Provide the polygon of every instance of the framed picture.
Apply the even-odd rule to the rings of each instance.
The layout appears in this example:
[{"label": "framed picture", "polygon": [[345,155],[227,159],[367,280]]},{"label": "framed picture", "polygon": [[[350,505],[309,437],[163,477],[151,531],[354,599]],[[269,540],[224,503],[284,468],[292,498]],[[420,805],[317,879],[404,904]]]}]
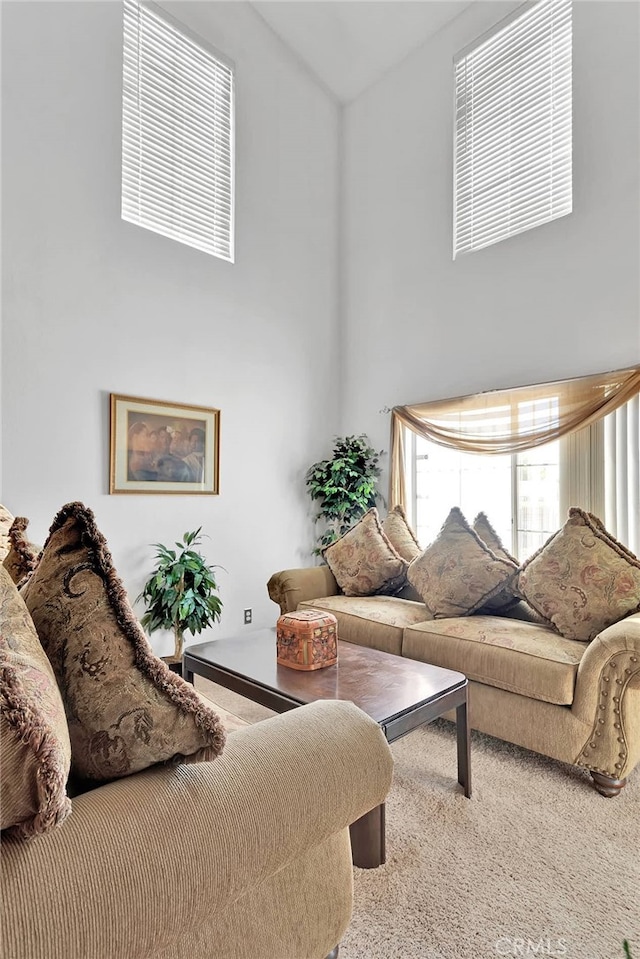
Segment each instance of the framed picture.
[{"label": "framed picture", "polygon": [[186,493],[219,494],[219,454],[220,410],[112,394],[110,398],[110,493]]}]

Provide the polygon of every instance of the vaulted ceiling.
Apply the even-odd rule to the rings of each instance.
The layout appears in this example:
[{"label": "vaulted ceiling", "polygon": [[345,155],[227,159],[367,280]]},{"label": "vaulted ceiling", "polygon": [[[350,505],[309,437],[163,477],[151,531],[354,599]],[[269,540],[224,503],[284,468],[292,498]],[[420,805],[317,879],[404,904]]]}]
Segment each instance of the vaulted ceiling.
[{"label": "vaulted ceiling", "polygon": [[340,103],[348,103],[470,5],[472,0],[354,0],[255,0],[252,5],[258,13]]}]

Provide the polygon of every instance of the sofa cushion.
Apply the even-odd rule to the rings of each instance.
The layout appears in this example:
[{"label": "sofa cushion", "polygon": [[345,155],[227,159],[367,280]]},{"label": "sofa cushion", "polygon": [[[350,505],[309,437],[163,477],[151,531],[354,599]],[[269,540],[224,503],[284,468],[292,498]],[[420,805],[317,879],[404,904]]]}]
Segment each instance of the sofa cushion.
[{"label": "sofa cushion", "polygon": [[163,761],[190,762],[213,759],[223,748],[224,731],[218,716],[203,705],[191,686],[169,670],[166,664],[155,656],[131,608],[104,539],[95,524],[93,513],[79,502],[66,505],[54,519],[38,566],[22,591],[44,649],[50,659],[60,687],[67,712],[72,749],[72,766],[75,776],[96,782],[114,779]]},{"label": "sofa cushion", "polygon": [[[529,605],[526,601],[521,599],[517,601],[514,605],[509,605],[508,607],[492,611],[490,615],[499,616],[508,618],[521,620],[549,627],[549,623]],[[483,614],[481,609],[479,614]]]},{"label": "sofa cushion", "polygon": [[387,515],[382,522],[382,528],[397,553],[410,563],[422,552],[415,533],[409,524],[402,506],[396,505]]},{"label": "sofa cushion", "polygon": [[402,648],[403,656],[464,673],[469,679],[517,693],[526,697],[560,705],[570,705],[573,700],[578,665],[586,649],[586,644],[565,639],[548,627],[502,617],[479,615],[474,617],[434,621],[409,627],[405,630]]},{"label": "sofa cushion", "polygon": [[0,562],[2,562],[8,553],[10,548],[9,531],[14,519],[13,515],[4,506],[0,504]]},{"label": "sofa cushion", "polygon": [[361,519],[338,540],[321,551],[342,592],[348,596],[365,596],[377,594],[393,594],[405,585],[408,563],[394,548],[382,528],[376,507],[367,511]]},{"label": "sofa cushion", "polygon": [[480,609],[505,588],[516,575],[518,567],[513,561],[497,557],[469,525],[458,507],[453,507],[435,540],[411,563],[408,573],[409,582],[417,589],[431,614],[436,618],[466,616]]},{"label": "sofa cushion", "polygon": [[[497,533],[484,512],[479,512],[472,523],[472,528],[495,555],[519,567],[519,561],[507,551]],[[506,587],[488,601],[480,612],[491,613],[495,611],[504,611],[518,603],[520,597],[515,588],[515,577],[512,585]]]},{"label": "sofa cushion", "polygon": [[424,621],[429,615],[423,604],[387,596],[360,597],[330,596],[300,603],[298,609],[317,609],[331,612],[337,619],[338,640],[345,641],[399,655],[401,654],[403,632],[405,627]]},{"label": "sofa cushion", "polygon": [[14,583],[18,584],[35,569],[40,555],[40,547],[30,542],[26,534],[29,523],[28,519],[24,517],[16,517],[9,531],[9,550],[3,561],[3,565],[9,574]]},{"label": "sofa cushion", "polygon": [[640,610],[640,562],[631,552],[608,533],[599,519],[579,508],[570,508],[568,522],[522,565],[516,586],[527,602],[566,638],[581,641],[590,641],[604,629],[626,616]]},{"label": "sofa cushion", "polygon": [[70,740],[62,699],[50,664],[39,642],[33,623],[23,600],[6,570],[0,566],[0,747],[2,762],[2,782],[0,810],[0,829],[11,829],[12,833],[24,838],[43,833],[61,823],[72,810],[66,792],[71,760]]}]

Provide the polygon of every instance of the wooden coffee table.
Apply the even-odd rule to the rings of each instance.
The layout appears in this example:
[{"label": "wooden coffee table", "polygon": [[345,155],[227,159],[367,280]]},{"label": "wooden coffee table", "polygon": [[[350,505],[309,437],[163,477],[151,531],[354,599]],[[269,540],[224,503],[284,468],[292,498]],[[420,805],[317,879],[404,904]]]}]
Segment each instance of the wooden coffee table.
[{"label": "wooden coffee table", "polygon": [[[389,743],[430,722],[452,708],[456,708],[458,781],[462,786],[466,797],[471,797],[470,744],[467,702],[468,682],[464,674],[365,647],[340,641],[338,645],[338,664],[314,671],[300,671],[276,664],[276,629],[254,631],[246,638],[213,641],[190,646],[184,650],[183,677],[192,684],[195,673],[279,713],[319,700],[350,700],[378,723]],[[354,865],[365,868],[375,867],[385,862],[385,812],[383,804],[365,815],[350,827]]]}]

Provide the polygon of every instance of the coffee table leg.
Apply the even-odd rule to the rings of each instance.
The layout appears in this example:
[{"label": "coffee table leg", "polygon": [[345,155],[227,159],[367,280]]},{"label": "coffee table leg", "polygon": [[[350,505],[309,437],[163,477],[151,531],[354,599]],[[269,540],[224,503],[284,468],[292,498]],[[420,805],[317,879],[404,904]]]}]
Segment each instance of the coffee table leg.
[{"label": "coffee table leg", "polygon": [[468,706],[466,699],[465,702],[456,708],[457,742],[458,782],[464,787],[464,794],[467,798],[471,798],[471,775],[470,752],[470,732]]},{"label": "coffee table leg", "polygon": [[350,831],[352,850],[352,860],[354,865],[361,868],[375,868],[385,863],[386,859],[385,840],[385,805],[381,804],[350,825]]}]

